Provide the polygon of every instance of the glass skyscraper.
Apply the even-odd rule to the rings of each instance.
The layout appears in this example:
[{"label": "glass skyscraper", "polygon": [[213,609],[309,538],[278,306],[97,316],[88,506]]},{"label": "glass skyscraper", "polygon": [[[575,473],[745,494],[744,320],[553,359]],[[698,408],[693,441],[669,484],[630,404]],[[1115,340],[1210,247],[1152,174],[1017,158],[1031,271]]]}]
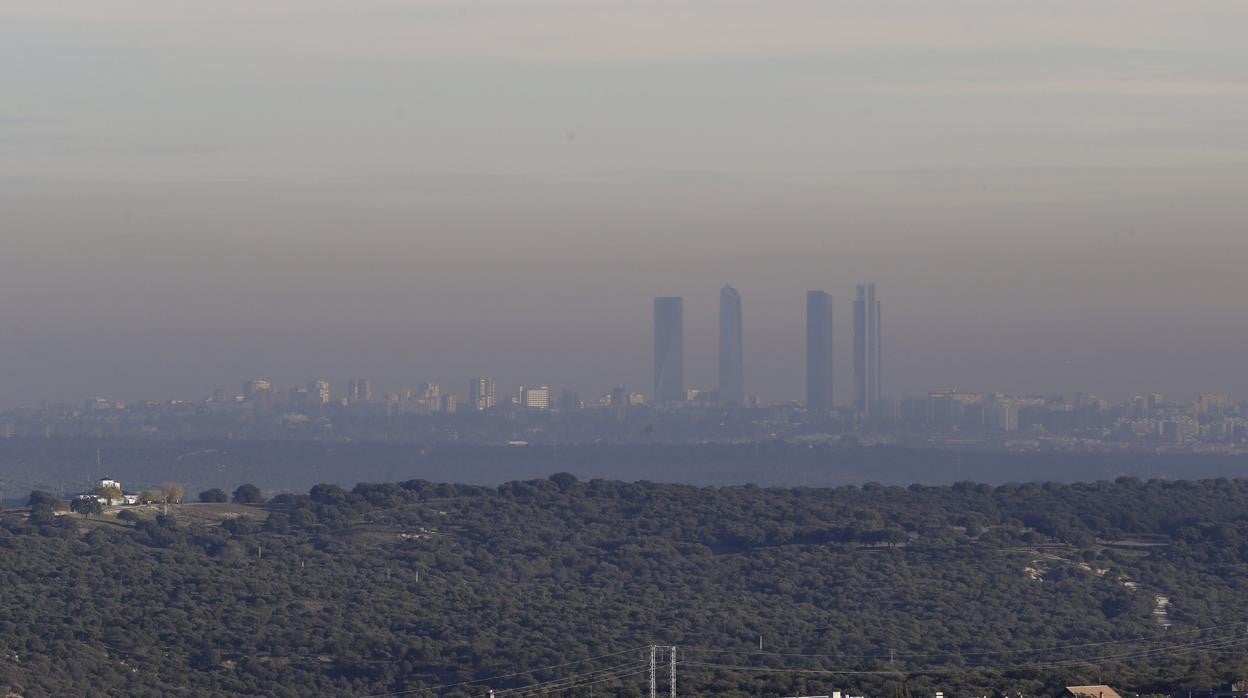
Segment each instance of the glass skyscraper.
[{"label": "glass skyscraper", "polygon": [[874,282],[857,285],[853,307],[855,406],[862,414],[869,415],[882,394],[881,369],[881,302],[876,299],[876,288]]},{"label": "glass skyscraper", "polygon": [[719,362],[718,399],[725,406],[741,406],[745,405],[743,350],[742,314],[741,298],[738,291],[731,286],[727,285],[720,290]]},{"label": "glass skyscraper", "polygon": [[475,378],[470,381],[469,387],[468,404],[470,409],[477,410],[485,410],[494,407],[496,403],[495,383],[493,378]]}]

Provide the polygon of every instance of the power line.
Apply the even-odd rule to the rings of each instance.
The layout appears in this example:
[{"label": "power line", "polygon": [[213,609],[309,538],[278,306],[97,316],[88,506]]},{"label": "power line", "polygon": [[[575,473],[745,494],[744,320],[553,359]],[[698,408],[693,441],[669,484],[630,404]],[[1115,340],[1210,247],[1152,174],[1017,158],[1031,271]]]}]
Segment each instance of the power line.
[{"label": "power line", "polygon": [[990,664],[881,670],[817,668],[772,667],[682,660],[678,663],[688,666],[740,671],[832,675],[891,675],[896,676],[959,672],[970,670],[994,670],[998,671],[1053,668],[1108,661],[1125,661],[1196,652],[1223,651],[1248,644],[1248,638],[1219,637],[1113,655],[1046,662],[1026,662],[1011,664]]},{"label": "power line", "polygon": [[632,672],[624,673],[562,686],[544,687],[538,690],[522,694],[511,694],[517,698],[522,698],[526,696],[538,695],[556,690],[566,690],[572,688],[579,688],[627,678],[644,674],[648,672],[648,668],[643,668]]},{"label": "power line", "polygon": [[648,672],[648,668],[643,667],[632,671],[603,675],[586,677],[579,679],[536,685],[519,693],[507,693],[513,698],[524,698],[528,696],[539,695],[556,691],[560,691],[613,681],[641,675]]},{"label": "power line", "polygon": [[634,668],[638,666],[638,660],[633,660],[609,667],[589,671],[581,672],[539,683],[507,689],[499,689],[495,690],[495,695],[507,695],[519,692],[523,692],[544,684],[561,682],[599,674],[615,672]]},{"label": "power line", "polygon": [[508,696],[512,698],[522,698],[529,696],[570,689],[612,681],[648,673],[649,668],[645,666],[639,668],[634,664],[634,669],[630,671],[620,671],[603,675],[602,672],[583,674],[578,677],[571,677],[544,683],[507,691],[494,691],[495,696]]},{"label": "power line", "polygon": [[811,669],[766,667],[722,664],[684,660],[677,662],[682,665],[691,666],[746,671],[758,671],[782,673],[796,673],[834,675],[900,675],[908,672],[889,670],[860,670],[838,669]]},{"label": "power line", "polygon": [[917,653],[883,653],[856,655],[848,654],[833,655],[823,654],[769,652],[753,650],[724,650],[681,646],[686,653],[690,652],[716,654],[730,654],[750,656],[766,656],[827,659],[840,661],[854,659],[884,659],[891,656],[897,659],[912,659],[955,656],[965,657],[980,656],[993,656],[1042,653],[1063,650],[1136,643],[1170,638],[1176,635],[1189,635],[1235,627],[1243,627],[1243,622],[1237,622],[1180,631],[1175,631],[1149,636],[1085,643],[1058,645],[1040,648],[967,652],[956,650],[941,652]]},{"label": "power line", "polygon": [[[847,655],[788,653],[684,647],[686,658],[678,660],[675,647],[651,645],[632,648],[540,668],[467,681],[364,696],[368,698],[408,695],[473,685],[571,667],[649,649],[649,662],[630,661],[599,669],[580,672],[538,684],[494,691],[491,695],[516,698],[600,683],[649,673],[651,695],[657,696],[658,655],[660,651],[669,652],[671,697],[675,697],[676,665],[724,670],[823,675],[917,675],[973,670],[997,671],[1056,668],[1101,662],[1128,661],[1195,652],[1227,652],[1248,644],[1248,636],[1224,635],[1174,642],[1178,637],[1242,627],[1244,623],[1227,623],[1219,625],[1116,640],[1056,645],[1041,648],[964,652],[960,651]],[[839,662],[890,658],[889,669],[773,667],[687,659],[689,654],[712,654],[811,659]],[[894,661],[951,657],[1002,657],[1016,655],[1050,655],[1064,651],[1094,648],[1123,648],[1141,644],[1146,645],[1116,654],[1041,661],[1026,661],[1007,663],[989,662],[950,666],[898,668]],[[1147,646],[1160,641],[1171,641],[1153,646]]]}]

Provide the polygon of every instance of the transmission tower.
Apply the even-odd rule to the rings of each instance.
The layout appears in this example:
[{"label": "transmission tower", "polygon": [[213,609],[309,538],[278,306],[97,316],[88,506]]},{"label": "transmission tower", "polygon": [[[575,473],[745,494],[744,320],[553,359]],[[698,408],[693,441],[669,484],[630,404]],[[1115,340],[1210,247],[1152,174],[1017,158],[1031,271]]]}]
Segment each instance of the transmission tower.
[{"label": "transmission tower", "polygon": [[656,664],[657,646],[651,644],[650,649],[649,678],[649,694],[650,698],[657,698],[657,669]]},{"label": "transmission tower", "polygon": [[676,698],[676,646],[666,646],[650,645],[649,679],[650,687],[649,698],[658,698],[657,687],[657,679],[658,667],[657,658],[660,651],[667,653],[669,657],[670,674],[669,679],[669,688],[670,698]]},{"label": "transmission tower", "polygon": [[670,680],[669,684],[670,688],[670,698],[676,698],[676,659],[677,652],[675,646],[670,646]]}]

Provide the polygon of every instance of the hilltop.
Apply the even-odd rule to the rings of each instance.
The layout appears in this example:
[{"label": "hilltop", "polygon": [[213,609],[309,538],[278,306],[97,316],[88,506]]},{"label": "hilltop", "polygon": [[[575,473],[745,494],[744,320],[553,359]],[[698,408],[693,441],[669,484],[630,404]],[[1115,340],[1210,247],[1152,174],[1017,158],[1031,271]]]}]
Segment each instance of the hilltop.
[{"label": "hilltop", "polygon": [[30,694],[162,695],[172,692],[283,695],[371,695],[477,681],[441,695],[480,695],[575,676],[603,677],[599,691],[636,693],[644,676],[629,673],[652,643],[678,646],[680,679],[687,694],[788,695],[844,689],[869,695],[976,695],[1005,690],[1056,694],[1062,685],[1105,682],[1145,694],[1208,688],[1246,673],[1242,624],[1248,599],[1248,480],[1142,481],[1131,478],[1083,484],[807,488],[701,487],[579,479],[564,474],[492,487],[411,481],[344,488],[327,484],[258,505],[173,505],[168,516],[149,508],[133,521],[36,511],[6,512],[0,523],[0,670],[0,680]]}]

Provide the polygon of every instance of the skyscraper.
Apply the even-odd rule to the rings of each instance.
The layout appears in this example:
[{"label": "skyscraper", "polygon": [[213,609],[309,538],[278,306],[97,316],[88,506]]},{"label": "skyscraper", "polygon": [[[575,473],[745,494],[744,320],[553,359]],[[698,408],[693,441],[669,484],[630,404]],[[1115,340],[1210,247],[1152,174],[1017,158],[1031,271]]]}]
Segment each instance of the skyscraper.
[{"label": "skyscraper", "polygon": [[742,313],[741,298],[739,292],[731,286],[727,285],[720,290],[720,318],[718,395],[720,404],[738,407],[745,405],[743,354]]},{"label": "skyscraper", "polygon": [[683,297],[657,297],[654,301],[654,394],[656,404],[684,401],[683,360]]},{"label": "skyscraper", "polygon": [[808,291],[806,302],[806,403],[808,408],[816,410],[825,410],[833,407],[833,309],[831,296],[824,291]]},{"label": "skyscraper", "polygon": [[329,404],[331,395],[328,381],[322,380],[310,381],[307,387],[308,397],[314,404],[321,405]]},{"label": "skyscraper", "polygon": [[881,397],[881,302],[876,300],[876,290],[874,282],[857,285],[853,308],[855,405],[864,415],[869,415],[875,404]]},{"label": "skyscraper", "polygon": [[371,386],[371,382],[367,379],[359,379],[355,380],[351,380],[348,385],[348,404],[372,402],[373,398]]},{"label": "skyscraper", "polygon": [[470,381],[468,396],[468,405],[470,409],[481,411],[494,407],[496,403],[495,387],[494,378],[475,378]]}]

